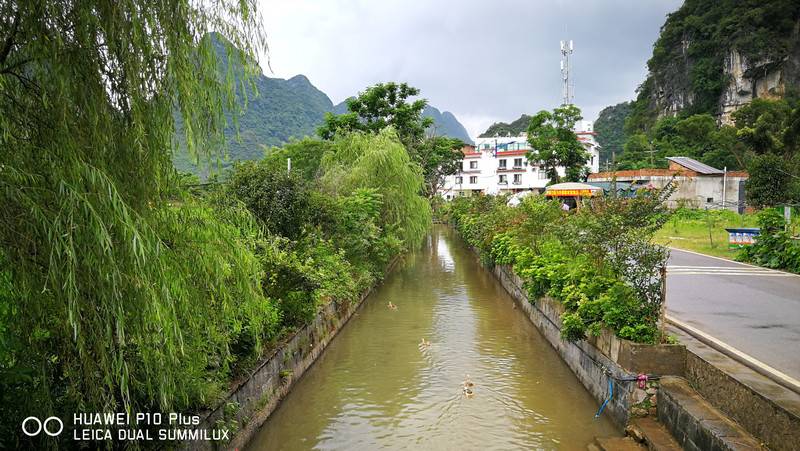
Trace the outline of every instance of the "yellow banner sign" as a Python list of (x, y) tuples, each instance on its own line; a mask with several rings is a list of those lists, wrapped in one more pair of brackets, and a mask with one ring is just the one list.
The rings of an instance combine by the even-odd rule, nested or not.
[(551, 190), (546, 192), (546, 196), (555, 197), (574, 197), (578, 196), (585, 197), (590, 197), (594, 195), (594, 191), (587, 189), (569, 189), (565, 190)]

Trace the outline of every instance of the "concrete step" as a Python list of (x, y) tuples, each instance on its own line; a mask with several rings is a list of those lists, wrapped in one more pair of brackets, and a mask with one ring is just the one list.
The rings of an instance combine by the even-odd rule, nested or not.
[(630, 437), (597, 437), (595, 440), (595, 447), (601, 451), (643, 451), (647, 449), (645, 448)]
[(633, 419), (626, 429), (626, 433), (637, 441), (644, 444), (649, 451), (682, 451), (681, 447), (664, 426), (652, 418), (648, 417), (644, 418)]
[(657, 411), (659, 422), (667, 429), (682, 448), (689, 451), (700, 450), (764, 450), (762, 444), (740, 426), (713, 406), (691, 387), (685, 379), (677, 377), (663, 377), (660, 382), (657, 398)]

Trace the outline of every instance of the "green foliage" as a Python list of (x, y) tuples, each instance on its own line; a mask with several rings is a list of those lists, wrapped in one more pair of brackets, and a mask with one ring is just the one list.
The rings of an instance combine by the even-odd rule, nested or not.
[(747, 157), (745, 147), (737, 138), (736, 128), (729, 126), (718, 127), (715, 118), (708, 114), (699, 114), (681, 118), (675, 117), (665, 117), (656, 122), (648, 133), (634, 133), (626, 141), (623, 154), (618, 159), (617, 169), (667, 168), (667, 157), (684, 156), (692, 158), (714, 167), (734, 170), (743, 168)]
[(776, 209), (767, 209), (760, 212), (758, 216), (761, 232), (754, 245), (743, 248), (738, 257), (739, 260), (749, 262), (770, 268), (789, 270), (800, 274), (800, 243), (793, 239), (787, 230), (785, 220), (781, 212)]
[(510, 123), (497, 122), (493, 124), (483, 133), (479, 137), (483, 138), (499, 136), (518, 136), (524, 132), (526, 132), (530, 124), (532, 117), (523, 113), (519, 118)]
[(564, 167), (566, 172), (565, 181), (578, 181), (585, 178), (585, 165), (589, 155), (578, 138), (574, 131), (575, 123), (582, 119), (579, 109), (571, 104), (554, 109), (552, 113), (547, 111), (541, 111), (532, 117), (528, 129), (528, 140), (532, 148), (527, 157), (529, 161), (539, 161), (546, 172), (552, 183), (559, 183), (560, 177), (557, 171), (557, 167)]
[(409, 103), (408, 98), (419, 94), (419, 90), (404, 83), (389, 82), (376, 84), (357, 96), (346, 101), (348, 112), (339, 115), (327, 114), (325, 124), (317, 131), (323, 139), (331, 140), (338, 136), (356, 131), (377, 134), (389, 127), (393, 129), (406, 149), (412, 160), (421, 167), (424, 180), (422, 191), (428, 198), (432, 198), (443, 184), (446, 176), (454, 174), (460, 170), (460, 162), (463, 156), (460, 150), (464, 144), (460, 139), (432, 135), (426, 137), (426, 132), (433, 124), (433, 118), (422, 116), (428, 102), (422, 98)]
[(412, 163), (408, 153), (393, 128), (388, 127), (375, 134), (354, 133), (347, 135), (338, 135), (335, 141), (335, 151), (324, 155), (322, 162), (323, 175), (320, 180), (325, 192), (338, 195), (350, 195), (361, 189), (372, 189), (385, 200), (381, 206), (380, 223), (385, 230), (398, 238), (408, 247), (414, 247), (420, 243), (431, 221), (431, 208), (425, 198), (419, 195), (423, 189), (423, 179), (420, 167)]
[(332, 139), (338, 134), (344, 134), (355, 131), (377, 133), (389, 126), (394, 128), (402, 143), (409, 148), (414, 147), (424, 139), (426, 129), (433, 124), (432, 118), (422, 118), (422, 113), (428, 102), (422, 98), (409, 103), (408, 99), (419, 94), (419, 89), (404, 83), (389, 82), (377, 84), (368, 88), (356, 97), (347, 100), (348, 113), (338, 115), (326, 114), (324, 123), (318, 130), (318, 134), (324, 139)]
[[(729, 81), (724, 73), (723, 65), (730, 50), (737, 50), (755, 71), (757, 63), (768, 61), (772, 67), (782, 64), (795, 45), (794, 29), (800, 16), (800, 3), (790, 0), (745, 1), (725, 0), (687, 0), (677, 11), (669, 15), (653, 48), (653, 55), (648, 62), (649, 76), (639, 89), (628, 126), (632, 133), (646, 131), (653, 125), (665, 99), (690, 99), (683, 107), (681, 114), (717, 114), (722, 93)], [(746, 76), (758, 75), (746, 72)]]
[(627, 139), (627, 135), (624, 128), (626, 120), (630, 114), (631, 108), (631, 102), (623, 102), (616, 105), (610, 106), (603, 109), (594, 123), (594, 130), (597, 134), (596, 138), (600, 148), (600, 158), (601, 162), (611, 162), (612, 150), (618, 157), (622, 155), (624, 145)]
[(441, 137), (431, 137), (426, 139), (416, 148), (411, 149), (412, 159), (421, 167), (424, 180), (424, 193), (429, 198), (433, 198), (439, 189), (443, 187), (446, 176), (455, 174), (461, 170), (462, 161), (464, 156), (461, 150), (464, 144), (460, 139)]
[(639, 342), (652, 343), (660, 339), (657, 323), (661, 312), (663, 279), (661, 273), (667, 261), (667, 249), (652, 243), (652, 235), (662, 227), (669, 215), (662, 201), (672, 193), (672, 187), (659, 192), (643, 193), (632, 199), (596, 199), (575, 213), (566, 213), (559, 208), (558, 202), (537, 196), (528, 197), (517, 207), (507, 207), (505, 197), (484, 196), (473, 198), (458, 198), (451, 203), (450, 218), (464, 239), (479, 251), (484, 262), (512, 266), (515, 273), (520, 276), (531, 300), (549, 296), (563, 303), (566, 311), (562, 318), (562, 336), (572, 340), (583, 338), (588, 333), (598, 333), (603, 326), (612, 329), (621, 337)]
[(275, 239), (270, 245), (264, 246), (259, 254), (265, 276), (262, 282), (262, 287), (268, 296), (277, 300), (283, 326), (293, 328), (304, 325), (313, 319), (321, 305), (333, 301), (353, 301), (357, 296), (360, 288), (353, 276), (353, 270), (343, 250), (335, 248), (332, 244), (314, 235), (310, 235), (297, 242), (282, 238)]
[(790, 156), (798, 152), (798, 137), (800, 137), (800, 102), (782, 100), (776, 101), (761, 99), (755, 99), (750, 103), (733, 113), (737, 131), (737, 137), (746, 144), (752, 151), (758, 155), (769, 153), (785, 156)]
[(13, 394), (16, 401), (0, 410), (0, 447), (39, 449), (56, 445), (24, 437), (18, 427), (24, 415), (69, 417), (74, 412), (171, 411), (191, 409), (210, 401), (222, 389), (236, 362), (260, 351), (260, 344), (274, 334), (275, 308), (258, 287), (260, 268), (254, 253), (257, 230), (244, 210), (182, 196), (171, 161), (176, 113), (183, 124), (183, 140), (189, 153), (204, 158), (217, 153), (214, 146), (224, 125), (222, 106), (234, 108), (234, 101), (247, 79), (237, 86), (221, 82), (213, 48), (205, 33), (218, 29), (242, 50), (231, 58), (251, 58), (266, 47), (255, 1), (201, 3), (173, 2), (6, 2), (0, 6), (3, 49), (0, 56), (0, 200), (5, 210), (0, 220), (0, 273), (4, 277), (0, 333), (5, 347), (0, 362), (0, 392)]
[(281, 147), (274, 147), (266, 151), (266, 155), (263, 162), (275, 171), (281, 170), (285, 171), (288, 169), (287, 160), (291, 159), (291, 172), (308, 181), (314, 180), (319, 174), (319, 168), (322, 157), (326, 152), (333, 151), (332, 142), (309, 138), (305, 138), (301, 140), (291, 140)]
[(745, 186), (748, 204), (759, 207), (774, 206), (792, 202), (800, 198), (800, 186), (795, 178), (791, 176), (792, 165), (783, 158), (773, 154), (767, 154), (754, 157), (748, 166), (749, 176)]
[(234, 167), (229, 182), (226, 188), (231, 196), (240, 200), (265, 227), (269, 233), (295, 239), (302, 235), (304, 226), (309, 220), (311, 214), (308, 189), (304, 180), (294, 173), (288, 173), (285, 168), (279, 168), (269, 165), (267, 161), (247, 161), (238, 163)]

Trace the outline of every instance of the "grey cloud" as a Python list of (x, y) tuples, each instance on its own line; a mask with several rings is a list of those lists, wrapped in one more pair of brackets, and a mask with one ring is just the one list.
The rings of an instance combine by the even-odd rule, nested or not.
[(536, 1), (506, 0), (480, 2), (476, 1), (349, 0), (327, 1), (297, 0), (290, 2), (263, 0), (262, 8), (272, 51), (270, 60), (277, 76), (287, 77), (301, 72), (337, 102), (374, 83), (389, 80), (406, 81), (420, 88), (433, 106), (453, 112), (474, 135), (494, 121), (510, 121), (520, 115), (554, 107), (560, 104), (559, 39), (574, 40), (573, 72), (577, 105), (582, 108), (587, 119), (594, 120), (602, 107), (635, 97), (634, 91), (646, 74), (645, 64), (667, 14), (681, 6), (678, 0)]

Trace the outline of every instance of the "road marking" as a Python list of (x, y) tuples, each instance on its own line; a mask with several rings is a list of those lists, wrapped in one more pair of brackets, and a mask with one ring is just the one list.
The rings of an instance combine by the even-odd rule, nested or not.
[[(697, 252), (679, 248), (668, 246), (667, 247), (671, 250), (688, 253), (700, 256), (723, 261), (728, 263), (732, 263), (736, 265), (744, 266), (754, 268), (763, 269), (763, 267), (746, 263), (734, 261), (734, 260), (724, 258), (705, 254)], [(779, 272), (793, 276), (800, 277), (800, 274), (797, 274), (779, 270), (771, 270)]]
[(681, 329), (713, 348), (744, 364), (754, 370), (764, 375), (797, 393), (800, 393), (800, 381), (782, 372), (718, 339), (696, 328), (669, 315), (665, 315), (666, 320)]
[(668, 265), (667, 270), (669, 275), (718, 275), (741, 276), (787, 277), (792, 275), (778, 271), (776, 271), (766, 268), (760, 268), (707, 266), (696, 266)]
[(769, 268), (758, 267), (756, 268), (741, 268), (733, 266), (708, 266), (686, 265), (668, 265), (667, 268), (674, 268), (679, 269), (686, 268), (695, 269), (699, 268), (706, 269), (725, 269), (747, 271), (761, 271), (772, 272), (773, 270)]

